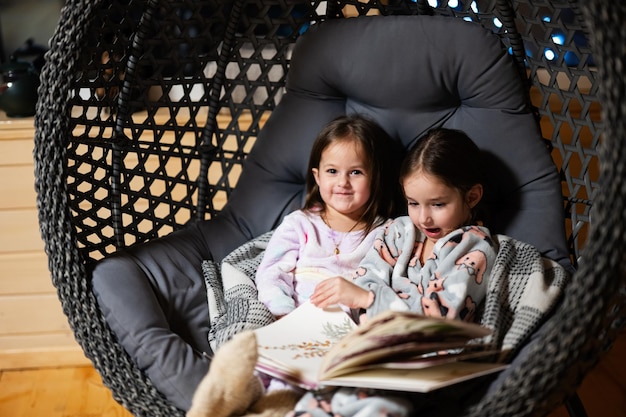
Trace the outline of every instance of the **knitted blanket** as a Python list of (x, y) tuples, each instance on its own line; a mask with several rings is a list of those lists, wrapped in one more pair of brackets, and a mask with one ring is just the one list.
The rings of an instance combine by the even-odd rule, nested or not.
[[(481, 323), (494, 331), (484, 341), (503, 351), (502, 360), (510, 361), (517, 352), (553, 309), (569, 279), (569, 275), (564, 268), (557, 263), (544, 257), (532, 246), (503, 235), (493, 235), (499, 249), (491, 274)], [(211, 324), (209, 342), (214, 351), (236, 334), (244, 330), (251, 330), (270, 324), (274, 319), (271, 313), (258, 299), (254, 281), (256, 269), (260, 262), (272, 232), (269, 232), (242, 245), (226, 257), (221, 263), (205, 260), (202, 265), (207, 291), (209, 316)]]
[(264, 251), (271, 236), (271, 231), (244, 244), (225, 257), (221, 264), (208, 260), (202, 261), (202, 268), (206, 286), (210, 326), (208, 338), (211, 347), (214, 352), (237, 333), (262, 327), (274, 321), (272, 313), (258, 300), (256, 286), (254, 282), (256, 270), (261, 261)]
[(564, 267), (552, 260), (541, 256), (538, 250), (533, 246), (504, 235), (494, 235), (498, 245), (498, 253), (490, 277), (481, 324), (491, 329), (493, 333), (484, 340), (494, 347), (503, 350), (502, 361), (510, 361), (529, 338), (547, 318), (559, 300), (570, 278), (569, 274)]

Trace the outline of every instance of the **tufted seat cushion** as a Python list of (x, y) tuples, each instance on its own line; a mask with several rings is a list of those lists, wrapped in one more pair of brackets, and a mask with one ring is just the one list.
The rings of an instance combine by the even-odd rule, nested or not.
[(208, 319), (201, 267), (202, 259), (219, 260), (240, 244), (275, 227), (284, 215), (300, 207), (303, 201), (305, 172), (312, 143), (318, 132), (328, 121), (343, 113), (363, 113), (378, 121), (394, 139), (393, 147), (401, 151), (414, 144), (418, 137), (433, 127), (440, 126), (465, 130), (489, 156), (485, 201), (490, 205), (491, 214), (488, 225), (494, 233), (505, 234), (534, 245), (545, 255), (569, 267), (559, 176), (541, 137), (535, 118), (528, 108), (524, 88), (512, 59), (497, 37), (474, 23), (442, 17), (399, 16), (333, 20), (312, 26), (297, 42), (288, 74), (286, 93), (261, 132), (247, 160), (237, 186), (221, 214), (214, 219), (192, 225), (181, 231), (101, 261), (93, 272), (94, 291), (109, 323), (124, 347), (161, 392), (180, 408), (187, 409), (196, 385), (208, 368), (210, 361), (200, 353), (208, 350), (207, 338)]

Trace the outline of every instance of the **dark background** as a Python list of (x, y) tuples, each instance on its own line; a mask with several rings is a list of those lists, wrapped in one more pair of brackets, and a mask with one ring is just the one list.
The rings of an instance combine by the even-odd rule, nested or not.
[(49, 39), (52, 35), (57, 24), (64, 1), (60, 0), (0, 0), (0, 62), (5, 62), (16, 49), (24, 46), (28, 39), (32, 38), (36, 44), (47, 48)]

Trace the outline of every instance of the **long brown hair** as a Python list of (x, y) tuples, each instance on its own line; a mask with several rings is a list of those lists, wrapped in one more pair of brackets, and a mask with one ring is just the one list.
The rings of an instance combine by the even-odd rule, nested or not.
[(361, 115), (353, 114), (338, 117), (325, 126), (316, 138), (311, 151), (306, 179), (307, 193), (304, 208), (310, 210), (320, 206), (325, 211), (325, 204), (321, 197), (318, 186), (312, 172), (313, 168), (319, 168), (323, 151), (330, 145), (342, 141), (356, 141), (361, 145), (371, 177), (370, 196), (360, 220), (366, 222), (365, 235), (378, 225), (377, 221), (384, 221), (393, 213), (396, 192), (398, 188), (393, 185), (398, 183), (392, 164), (392, 139), (377, 123)]

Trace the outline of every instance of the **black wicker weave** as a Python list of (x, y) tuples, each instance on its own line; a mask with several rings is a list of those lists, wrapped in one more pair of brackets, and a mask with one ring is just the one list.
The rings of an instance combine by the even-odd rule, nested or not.
[[(163, 396), (125, 351), (102, 314), (92, 290), (91, 271), (101, 259), (215, 217), (236, 185), (242, 164), (267, 117), (280, 100), (293, 43), (312, 22), (371, 14), (396, 15), (439, 15), (476, 21), (500, 35), (516, 60), (521, 74), (526, 79), (542, 130), (561, 175), (569, 246), (577, 271), (557, 311), (499, 389), (486, 395), (468, 414), (479, 416), (544, 416), (572, 395), (586, 374), (612, 344), (626, 317), (626, 209), (625, 102), (625, 6), (621, 1), (510, 0), (460, 1), (452, 8), (447, 1), (398, 0), (362, 2), (351, 0), (333, 2), (282, 0), (138, 1), (134, 0), (88, 1), (69, 0), (64, 8), (43, 69), (37, 109), (34, 160), (40, 224), (54, 284), (76, 338), (117, 400), (136, 416), (173, 416), (185, 413)], [(226, 248), (214, 258), (226, 255)]]

